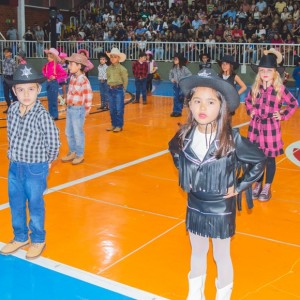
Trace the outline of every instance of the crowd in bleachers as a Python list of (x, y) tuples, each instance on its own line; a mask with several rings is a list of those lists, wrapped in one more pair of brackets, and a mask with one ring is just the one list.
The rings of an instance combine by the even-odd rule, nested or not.
[[(245, 54), (247, 60), (255, 61), (260, 55), (259, 51), (252, 48), (251, 43), (267, 43), (276, 44), (276, 47), (286, 54), (293, 55), (298, 54), (286, 45), (300, 43), (300, 14), (299, 3), (295, 1), (272, 0), (268, 1), (263, 0), (241, 1), (212, 1), (206, 5), (193, 1), (189, 6), (186, 1), (176, 0), (171, 5), (165, 0), (141, 0), (137, 1), (111, 1), (102, 8), (98, 6), (98, 1), (93, 1), (78, 10), (78, 19), (83, 16), (82, 23), (75, 27), (70, 27), (64, 31), (63, 40), (74, 41), (119, 41), (128, 42), (128, 47), (139, 50), (145, 50), (150, 42), (179, 42), (184, 49), (178, 49), (195, 56), (201, 50), (211, 52), (212, 56), (218, 55), (214, 44), (222, 43), (226, 49), (221, 50), (234, 56)], [(156, 59), (161, 59), (161, 52), (172, 51), (172, 43), (163, 45), (163, 49), (154, 49)], [(233, 43), (248, 43), (248, 46), (243, 49), (243, 53), (235, 53), (241, 48), (234, 48)], [(199, 50), (197, 46), (198, 42), (206, 42), (206, 48)], [(284, 43), (284, 47), (279, 45)]]

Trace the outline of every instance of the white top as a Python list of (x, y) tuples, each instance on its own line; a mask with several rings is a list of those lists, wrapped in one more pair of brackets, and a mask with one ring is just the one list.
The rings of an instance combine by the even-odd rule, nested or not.
[(201, 133), (197, 128), (194, 133), (193, 140), (191, 146), (191, 147), (194, 152), (202, 162), (205, 156), (210, 145), (209, 146), (209, 141), (211, 141), (211, 142), (215, 139), (216, 133), (217, 132), (213, 132), (210, 136), (210, 133), (206, 134), (205, 133)]

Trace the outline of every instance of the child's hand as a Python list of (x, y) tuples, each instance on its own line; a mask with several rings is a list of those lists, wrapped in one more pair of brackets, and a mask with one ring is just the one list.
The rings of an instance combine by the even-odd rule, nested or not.
[(86, 118), (89, 114), (91, 108), (87, 108), (89, 109), (86, 109), (85, 114), (85, 116)]
[(278, 121), (282, 120), (281, 119), (281, 116), (279, 111), (274, 113), (273, 114), (273, 118)]
[(252, 111), (250, 115), (251, 118), (253, 118), (255, 114), (255, 111)]
[(235, 191), (234, 190), (234, 186), (230, 186), (232, 187), (229, 187), (227, 193), (224, 197), (225, 198), (230, 198), (237, 195), (239, 193)]

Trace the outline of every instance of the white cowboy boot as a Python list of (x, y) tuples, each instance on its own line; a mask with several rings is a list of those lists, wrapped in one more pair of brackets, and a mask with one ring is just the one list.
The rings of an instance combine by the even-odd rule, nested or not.
[(218, 283), (216, 279), (216, 287), (217, 289), (216, 300), (230, 300), (233, 286), (233, 282), (226, 286), (222, 288), (218, 288)]
[(192, 278), (190, 278), (190, 272), (188, 276), (189, 284), (189, 291), (188, 295), (187, 300), (205, 300), (204, 289), (206, 277), (206, 274), (198, 277)]

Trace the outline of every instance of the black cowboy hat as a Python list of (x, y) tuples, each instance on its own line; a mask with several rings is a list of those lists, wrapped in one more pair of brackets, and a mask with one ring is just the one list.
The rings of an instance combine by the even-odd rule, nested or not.
[(233, 56), (229, 55), (224, 55), (221, 59), (217, 61), (220, 66), (221, 66), (222, 63), (225, 62), (230, 64), (233, 65), (233, 68), (236, 69), (239, 67), (239, 63), (235, 61)]
[(183, 78), (179, 83), (179, 85), (184, 95), (187, 96), (192, 89), (196, 87), (208, 87), (212, 88), (221, 93), (224, 97), (228, 105), (230, 112), (234, 112), (240, 104), (240, 97), (237, 91), (233, 85), (219, 77), (215, 71), (212, 69), (203, 68), (198, 74)]
[(13, 74), (13, 78), (11, 79), (6, 79), (5, 77), (5, 81), (10, 85), (22, 84), (31, 83), (40, 83), (44, 82), (47, 78), (42, 75), (42, 74), (37, 72), (33, 67), (32, 65), (28, 64), (19, 64), (17, 68)]
[(103, 58), (101, 57), (106, 58), (107, 61), (109, 61), (109, 58), (105, 52), (101, 52), (99, 53), (98, 54), (98, 59)]
[(264, 54), (260, 60), (259, 64), (258, 65), (252, 64), (251, 65), (252, 70), (256, 73), (258, 73), (258, 68), (260, 67), (269, 68), (273, 68), (277, 70), (282, 75), (285, 69), (283, 66), (280, 66), (278, 65), (282, 63), (282, 60), (283, 58), (281, 53), (275, 49), (273, 48), (264, 51)]

